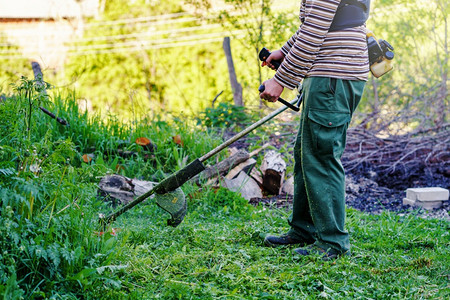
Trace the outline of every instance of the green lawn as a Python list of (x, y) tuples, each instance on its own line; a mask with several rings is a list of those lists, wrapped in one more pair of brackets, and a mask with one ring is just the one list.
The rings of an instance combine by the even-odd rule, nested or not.
[(442, 220), (425, 220), (413, 215), (399, 216), (389, 213), (376, 216), (366, 214), (353, 210), (348, 211), (347, 227), (351, 234), (352, 256), (325, 263), (318, 257), (298, 257), (292, 254), (292, 248), (268, 248), (263, 246), (263, 236), (268, 233), (284, 233), (288, 228), (285, 220), (289, 213), (284, 210), (258, 207), (238, 212), (223, 206), (209, 205), (216, 195), (212, 193), (205, 193), (201, 198), (189, 200), (189, 214), (182, 224), (175, 228), (165, 226), (165, 214), (154, 204), (145, 204), (123, 216), (114, 226), (121, 229), (117, 239), (128, 239), (116, 263), (128, 266), (120, 272), (121, 288), (110, 292), (107, 297), (120, 295), (138, 299), (219, 299), (314, 299), (319, 298), (342, 299), (447, 299), (450, 295), (450, 233), (450, 222)]

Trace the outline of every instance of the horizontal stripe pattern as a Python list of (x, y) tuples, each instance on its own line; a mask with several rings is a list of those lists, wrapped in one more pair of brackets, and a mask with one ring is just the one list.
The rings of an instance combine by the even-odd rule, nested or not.
[(285, 44), (281, 49), (286, 57), (275, 75), (275, 80), (283, 86), (292, 89), (296, 88), (306, 76), (330, 77), (351, 80), (367, 80), (369, 68), (365, 25), (338, 31), (328, 32), (340, 0), (302, 0), (299, 19), (303, 21), (298, 30)]

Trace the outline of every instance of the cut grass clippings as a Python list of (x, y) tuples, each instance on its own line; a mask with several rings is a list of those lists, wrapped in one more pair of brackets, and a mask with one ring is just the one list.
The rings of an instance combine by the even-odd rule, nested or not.
[(190, 201), (189, 212), (184, 222), (177, 229), (164, 226), (166, 216), (154, 204), (143, 205), (123, 217), (117, 224), (125, 231), (118, 234), (128, 236), (128, 240), (119, 262), (128, 264), (122, 290), (110, 291), (112, 297), (119, 295), (142, 299), (230, 299), (314, 299), (318, 298), (341, 299), (447, 299), (450, 295), (449, 276), (450, 222), (443, 220), (425, 220), (412, 215), (400, 216), (390, 213), (379, 215), (369, 215), (353, 210), (348, 211), (348, 229), (351, 234), (352, 256), (326, 262), (315, 256), (299, 258), (292, 254), (293, 247), (277, 248), (264, 247), (262, 241), (266, 233), (282, 233), (287, 231), (286, 210), (250, 208), (248, 212), (238, 213), (219, 207), (209, 206), (207, 197)]

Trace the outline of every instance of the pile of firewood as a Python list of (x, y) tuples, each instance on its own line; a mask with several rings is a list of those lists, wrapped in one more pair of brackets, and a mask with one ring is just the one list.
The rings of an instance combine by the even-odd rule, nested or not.
[(245, 199), (250, 200), (253, 198), (261, 198), (268, 195), (274, 196), (282, 194), (293, 194), (293, 178), (286, 179), (286, 159), (278, 152), (274, 150), (270, 150), (266, 151), (262, 160), (261, 164), (257, 167), (257, 161), (254, 157), (270, 145), (267, 144), (262, 147), (250, 153), (242, 149), (231, 148), (229, 157), (215, 165), (209, 167), (204, 171), (192, 179), (196, 183), (199, 185), (203, 184), (215, 187), (223, 187), (233, 191), (239, 192)]
[[(206, 185), (215, 188), (223, 187), (241, 194), (245, 199), (249, 200), (269, 195), (293, 194), (293, 179), (285, 180), (286, 172), (286, 162), (282, 155), (276, 151), (272, 150), (268, 150), (265, 154), (260, 167), (256, 166), (257, 162), (254, 157), (269, 146), (269, 143), (250, 153), (242, 149), (230, 148), (230, 156), (214, 165), (209, 167), (190, 180), (200, 186)], [(115, 174), (104, 176), (99, 183), (99, 196), (105, 199), (109, 199), (115, 204), (126, 204), (133, 200), (133, 198), (142, 194), (151, 189), (157, 183), (153, 182), (133, 179), (120, 175)]]

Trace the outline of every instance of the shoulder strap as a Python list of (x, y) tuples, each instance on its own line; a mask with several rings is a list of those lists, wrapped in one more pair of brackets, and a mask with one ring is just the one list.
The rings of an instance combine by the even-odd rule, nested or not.
[(334, 31), (360, 26), (364, 24), (367, 20), (369, 16), (370, 6), (370, 0), (342, 0), (339, 5), (329, 31)]

